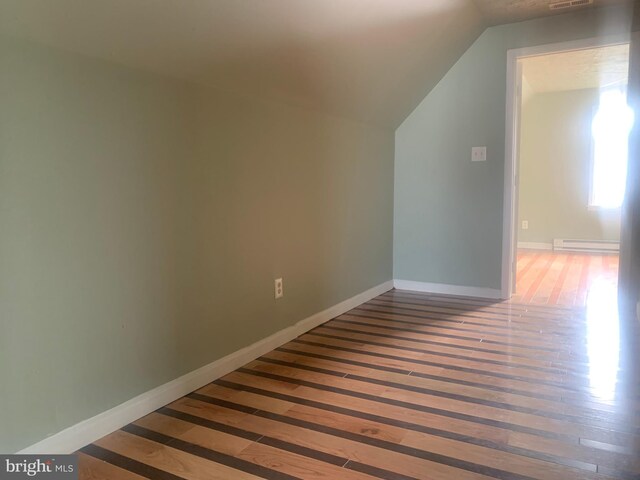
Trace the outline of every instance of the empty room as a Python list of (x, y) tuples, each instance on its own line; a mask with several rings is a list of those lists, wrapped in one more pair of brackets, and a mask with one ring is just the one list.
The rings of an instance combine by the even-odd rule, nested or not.
[(516, 292), (512, 299), (524, 303), (583, 306), (589, 296), (608, 294), (615, 298), (618, 273), (621, 211), (625, 189), (629, 131), (634, 116), (626, 100), (628, 73), (629, 43), (622, 43), (528, 57), (521, 60), (521, 89), (517, 187), (518, 191), (518, 250)]
[(640, 113), (640, 1), (603, 0), (0, 0), (0, 479), (182, 479), (595, 480), (640, 479)]

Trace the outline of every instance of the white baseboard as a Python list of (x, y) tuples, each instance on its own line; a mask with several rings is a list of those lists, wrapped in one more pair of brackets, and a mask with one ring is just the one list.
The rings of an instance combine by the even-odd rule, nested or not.
[(518, 242), (516, 246), (520, 249), (524, 249), (545, 250), (553, 250), (553, 244), (551, 243), (535, 242)]
[(71, 453), (94, 441), (223, 376), (310, 330), (328, 321), (393, 288), (393, 281), (388, 281), (359, 294), (297, 323), (251, 345), (241, 349), (209, 364), (129, 400), (113, 408), (65, 429), (49, 437), (18, 452), (22, 454), (64, 454)]
[(501, 290), (485, 288), (460, 286), (446, 284), (430, 283), (395, 279), (393, 282), (395, 288), (401, 290), (408, 290), (429, 293), (461, 296), (487, 298), (492, 299), (501, 299), (502, 295)]

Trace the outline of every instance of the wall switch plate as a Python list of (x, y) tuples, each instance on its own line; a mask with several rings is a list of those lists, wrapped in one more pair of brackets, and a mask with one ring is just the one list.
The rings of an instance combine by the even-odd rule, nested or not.
[(522, 223), (522, 228), (523, 230), (527, 230), (529, 226), (527, 220), (523, 220)]
[(487, 151), (486, 147), (473, 147), (472, 150), (472, 161), (486, 161), (487, 157)]
[(274, 289), (275, 299), (277, 299), (282, 298), (284, 294), (283, 291), (283, 278), (279, 278), (274, 280)]

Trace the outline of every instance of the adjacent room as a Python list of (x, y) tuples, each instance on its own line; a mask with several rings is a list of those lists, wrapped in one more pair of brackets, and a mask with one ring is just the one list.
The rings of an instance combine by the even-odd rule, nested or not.
[(640, 2), (617, 0), (0, 0), (0, 478), (203, 480), (207, 479), (474, 480), (629, 480), (640, 475), (640, 121)]
[(617, 289), (621, 211), (625, 189), (628, 158), (628, 138), (634, 115), (626, 102), (628, 74), (629, 44), (622, 44), (528, 57), (520, 60), (521, 76), (520, 121), (518, 167), (518, 245), (516, 293), (512, 299), (526, 303), (561, 305), (585, 305), (589, 292), (593, 288)]

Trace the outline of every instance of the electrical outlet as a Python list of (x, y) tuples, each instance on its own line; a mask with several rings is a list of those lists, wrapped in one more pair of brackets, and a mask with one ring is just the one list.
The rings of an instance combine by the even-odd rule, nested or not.
[(527, 220), (523, 220), (522, 223), (522, 228), (523, 230), (527, 230), (529, 226)]
[(279, 278), (274, 280), (274, 287), (275, 299), (277, 299), (282, 298), (284, 294), (283, 289), (283, 279)]

